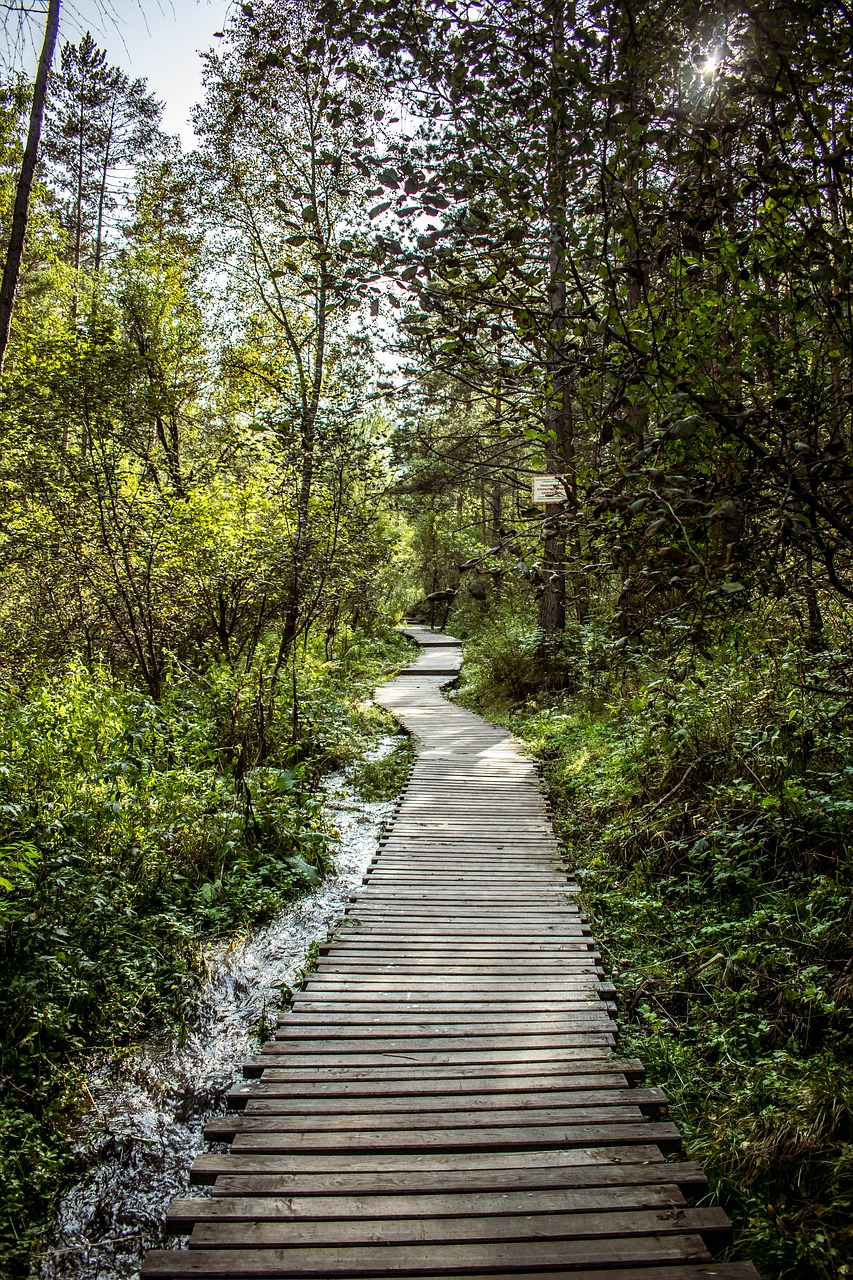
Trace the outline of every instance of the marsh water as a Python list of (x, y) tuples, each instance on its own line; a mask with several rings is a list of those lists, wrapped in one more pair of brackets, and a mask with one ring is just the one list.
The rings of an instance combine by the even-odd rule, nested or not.
[[(189, 1188), (189, 1168), (195, 1156), (210, 1147), (201, 1136), (207, 1117), (224, 1110), (224, 1094), (241, 1076), (241, 1062), (257, 1049), (252, 1030), (280, 999), (281, 987), (294, 983), (312, 941), (323, 941), (330, 926), (340, 917), (376, 849), (382, 825), (390, 815), (394, 802), (361, 802), (338, 774), (326, 780), (327, 809), (339, 834), (333, 872), (316, 892), (299, 900), (266, 925), (207, 953), (208, 973), (190, 1032), (182, 1044), (168, 1038), (144, 1045), (123, 1061), (94, 1064), (85, 1084), (93, 1104), (78, 1134), (77, 1149), (83, 1174), (62, 1199), (54, 1238), (46, 1244), (37, 1263), (40, 1280), (126, 1280), (137, 1275), (146, 1249), (164, 1245), (163, 1223), (169, 1202), (177, 1195), (204, 1194), (204, 1188)], [(373, 755), (374, 760), (389, 752), (396, 739), (388, 737)]]

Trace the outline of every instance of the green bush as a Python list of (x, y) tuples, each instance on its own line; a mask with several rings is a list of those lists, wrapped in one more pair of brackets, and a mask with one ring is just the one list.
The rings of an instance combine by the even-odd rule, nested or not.
[(853, 1260), (853, 1062), (853, 711), (840, 654), (807, 652), (789, 640), (782, 623), (684, 658), (667, 652), (625, 653), (616, 665), (612, 645), (590, 628), (572, 676), (577, 693), (542, 692), (513, 707), (507, 682), (493, 683), (495, 666), (480, 656), (504, 645), (505, 636), (482, 636), (468, 651), (463, 697), (511, 727), (541, 761), (571, 866), (581, 882), (586, 909), (618, 989), (622, 1023), (620, 1051), (644, 1059), (650, 1080), (665, 1085), (689, 1155), (702, 1161), (737, 1230), (735, 1256), (751, 1256), (773, 1279), (844, 1276)]
[(163, 1026), (182, 1031), (191, 1021), (203, 971), (201, 949), (208, 940), (269, 918), (291, 899), (318, 883), (328, 867), (329, 832), (316, 782), (325, 771), (357, 761), (394, 722), (366, 700), (374, 681), (406, 660), (407, 643), (395, 634), (382, 643), (355, 636), (341, 659), (329, 660), (310, 649), (299, 654), (294, 714), (292, 681), (260, 748), (254, 717), (261, 675), (215, 666), (193, 679), (175, 673), (158, 705), (103, 669), (72, 663), (58, 675), (0, 691), (0, 922), (5, 937), (0, 967), (0, 1071), (4, 1095), (0, 1161), (0, 1260), (11, 1275), (24, 1275), (30, 1244), (46, 1226), (67, 1164), (67, 1128), (87, 1102), (81, 1079), (89, 1053), (117, 1053)]

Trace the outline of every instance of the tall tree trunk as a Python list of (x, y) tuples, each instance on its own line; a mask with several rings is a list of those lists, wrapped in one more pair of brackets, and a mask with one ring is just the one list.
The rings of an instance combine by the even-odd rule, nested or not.
[[(490, 496), (492, 540), (493, 545), (499, 545), (502, 540), (501, 528), (503, 524), (501, 475), (499, 471), (493, 478), (491, 487)], [(499, 334), (496, 345), (496, 359), (497, 377), (495, 387), (495, 436), (500, 439), (503, 427), (502, 341)]]
[(86, 80), (81, 72), (80, 95), (78, 162), (77, 160), (76, 218), (74, 252), (75, 287), (72, 302), (72, 320), (76, 327), (79, 310), (79, 298), (80, 266), (82, 254), (82, 223), (84, 166), (85, 104)]
[[(573, 453), (571, 400), (565, 365), (566, 281), (566, 220), (568, 156), (565, 97), (566, 88), (565, 55), (565, 0), (554, 0), (551, 37), (551, 69), (549, 89), (548, 168), (549, 268), (548, 298), (549, 314), (548, 392), (546, 462), (548, 473), (558, 474), (566, 471)], [(565, 539), (560, 520), (546, 524), (542, 561), (545, 583), (539, 606), (539, 627), (548, 636), (565, 629)], [(564, 512), (566, 503), (554, 507), (555, 512)]]
[(100, 272), (102, 253), (103, 231), (103, 223), (105, 206), (106, 188), (111, 157), (111, 147), (115, 123), (116, 101), (116, 94), (114, 94), (111, 105), (109, 126), (105, 143), (104, 154), (99, 192), (95, 250), (94, 269), (96, 274)]
[(493, 481), (490, 493), (491, 527), (491, 537), (494, 545), (498, 545), (502, 541), (503, 507), (503, 498), (501, 481), (499, 477)]
[[(314, 356), (314, 366), (309, 395), (304, 396), (300, 436), (301, 450), (300, 476), (296, 507), (297, 521), (292, 558), (290, 598), (287, 605), (277, 660), (270, 681), (270, 698), (274, 697), (283, 663), (296, 638), (303, 605), (303, 574), (310, 541), (311, 501), (315, 464), (316, 424), (325, 372), (325, 350), (327, 321), (328, 277), (323, 270), (317, 304), (317, 335)], [(272, 703), (268, 718), (272, 720)]]
[(60, 11), (60, 0), (49, 0), (47, 12), (43, 44), (39, 60), (33, 94), (27, 138), (15, 199), (9, 243), (7, 249), (0, 294), (0, 376), (2, 372), (9, 339), (16, 290), (19, 279), (28, 219), (31, 193), (37, 159), (43, 120), (48, 78), (56, 44)]

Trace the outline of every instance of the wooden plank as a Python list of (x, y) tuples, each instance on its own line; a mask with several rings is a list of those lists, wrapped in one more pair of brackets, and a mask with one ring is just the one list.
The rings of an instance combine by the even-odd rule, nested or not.
[(264, 1078), (318, 1083), (325, 1081), (339, 1085), (346, 1082), (373, 1081), (383, 1083), (417, 1082), (424, 1092), (441, 1091), (449, 1082), (493, 1078), (508, 1088), (513, 1078), (538, 1080), (546, 1088), (548, 1077), (563, 1080), (570, 1077), (617, 1072), (629, 1079), (640, 1081), (646, 1076), (642, 1063), (637, 1060), (621, 1059), (594, 1051), (574, 1051), (574, 1055), (565, 1054), (554, 1060), (548, 1059), (501, 1063), (498, 1069), (489, 1062), (463, 1062), (454, 1056), (447, 1062), (434, 1062), (426, 1072), (420, 1057), (417, 1064), (396, 1057), (385, 1063), (382, 1071), (356, 1063), (349, 1059), (333, 1064), (329, 1060), (319, 1065), (313, 1062), (306, 1069), (287, 1058), (282, 1064), (266, 1056), (250, 1060), (264, 1070)]
[[(526, 1033), (524, 1028), (515, 1028), (512, 1034), (486, 1029), (484, 1035), (471, 1034), (459, 1035), (450, 1027), (446, 1033), (428, 1029), (424, 1035), (409, 1034), (408, 1030), (396, 1035), (386, 1035), (383, 1029), (366, 1027), (363, 1035), (330, 1032), (324, 1037), (299, 1036), (292, 1045), (287, 1036), (278, 1037), (261, 1047), (261, 1052), (279, 1054), (298, 1051), (302, 1056), (314, 1054), (326, 1055), (332, 1050), (336, 1058), (346, 1054), (406, 1053), (414, 1050), (421, 1054), (475, 1051), (482, 1054), (490, 1051), (511, 1053), (542, 1050), (552, 1053), (580, 1047), (608, 1047), (612, 1039), (610, 1033), (594, 1031)], [(369, 1048), (361, 1043), (370, 1040)]]
[(392, 992), (396, 989), (421, 990), (427, 995), (441, 991), (442, 978), (447, 991), (472, 992), (471, 998), (479, 998), (480, 993), (505, 993), (510, 996), (535, 994), (549, 998), (570, 998), (579, 990), (589, 990), (600, 975), (596, 965), (578, 966), (573, 975), (560, 975), (550, 966), (532, 966), (525, 978), (516, 978), (512, 971), (499, 966), (490, 969), (483, 966), (451, 965), (437, 962), (433, 967), (399, 965), (395, 963), (369, 966), (370, 972), (361, 972), (355, 966), (349, 982), (345, 971), (337, 967), (311, 974), (306, 984), (305, 992), (356, 993), (378, 988)]
[(528, 1089), (517, 1089), (511, 1081), (505, 1088), (497, 1081), (488, 1093), (482, 1089), (479, 1081), (460, 1080), (454, 1093), (422, 1094), (408, 1082), (384, 1082), (374, 1090), (370, 1081), (363, 1085), (348, 1085), (346, 1094), (335, 1093), (339, 1086), (322, 1083), (315, 1088), (310, 1085), (295, 1085), (289, 1081), (263, 1080), (231, 1090), (226, 1096), (229, 1105), (241, 1110), (249, 1102), (258, 1103), (269, 1101), (291, 1113), (360, 1112), (376, 1109), (446, 1112), (461, 1110), (489, 1111), (532, 1107), (569, 1108), (592, 1105), (599, 1099), (603, 1105), (634, 1105), (654, 1113), (667, 1103), (665, 1092), (659, 1088), (629, 1088), (624, 1076), (591, 1075), (579, 1078), (581, 1083), (573, 1087), (564, 1080), (559, 1088), (539, 1088), (536, 1081), (528, 1082)]
[(500, 1268), (544, 1269), (558, 1266), (566, 1269), (635, 1263), (704, 1262), (711, 1258), (706, 1247), (699, 1236), (666, 1235), (624, 1239), (539, 1241), (423, 1245), (414, 1251), (407, 1245), (227, 1249), (153, 1250), (147, 1255), (141, 1272), (142, 1276), (176, 1277), (334, 1277), (416, 1275), (433, 1270), (477, 1274)]
[(595, 987), (588, 987), (589, 996), (579, 987), (576, 997), (563, 1000), (538, 1000), (536, 996), (517, 997), (511, 992), (497, 992), (485, 993), (477, 1000), (472, 1000), (463, 993), (448, 996), (442, 992), (378, 992), (371, 996), (366, 993), (350, 997), (340, 992), (325, 992), (321, 989), (294, 997), (291, 1002), (292, 1012), (318, 1014), (328, 1011), (346, 1010), (352, 1014), (366, 1014), (381, 1009), (390, 1014), (401, 1014), (405, 1012), (423, 1012), (427, 1014), (472, 1014), (479, 1011), (503, 1012), (524, 1016), (533, 1011), (541, 1015), (552, 1014), (565, 1014), (595, 1006), (610, 1010), (613, 1002), (598, 1000)]
[[(234, 1154), (287, 1152), (300, 1153), (344, 1152), (348, 1153), (379, 1152), (512, 1151), (547, 1149), (557, 1145), (561, 1147), (614, 1146), (655, 1144), (663, 1151), (680, 1151), (681, 1139), (676, 1125), (665, 1121), (657, 1122), (644, 1119), (636, 1123), (573, 1125), (562, 1123), (512, 1127), (482, 1126), (475, 1128), (453, 1128), (335, 1131), (275, 1131), (271, 1125), (268, 1132), (237, 1132), (232, 1144)], [(217, 1133), (217, 1121), (211, 1120), (209, 1132)]]
[(534, 1248), (543, 1240), (577, 1241), (617, 1237), (622, 1241), (633, 1236), (661, 1236), (688, 1233), (712, 1238), (717, 1248), (729, 1242), (732, 1231), (727, 1216), (719, 1209), (695, 1209), (679, 1206), (668, 1206), (660, 1208), (536, 1215), (535, 1225), (528, 1214), (393, 1219), (283, 1220), (202, 1221), (194, 1227), (189, 1243), (190, 1249), (241, 1247), (247, 1248), (364, 1246), (381, 1243), (391, 1247), (397, 1244), (437, 1245), (476, 1242), (488, 1243), (526, 1241)]
[[(647, 1144), (547, 1149), (496, 1151), (455, 1151), (375, 1152), (368, 1154), (357, 1152), (302, 1153), (297, 1157), (280, 1153), (211, 1153), (198, 1156), (191, 1167), (191, 1181), (198, 1183), (218, 1174), (255, 1173), (315, 1173), (387, 1173), (439, 1171), (446, 1177), (450, 1173), (464, 1173), (464, 1177), (477, 1170), (510, 1170), (595, 1166), (621, 1167), (629, 1163), (647, 1164), (664, 1163), (664, 1156), (652, 1138)], [(666, 1165), (667, 1178), (671, 1167)]]
[(602, 1046), (556, 1049), (527, 1049), (485, 1050), (452, 1048), (440, 1051), (411, 1046), (393, 1051), (361, 1051), (354, 1049), (349, 1053), (336, 1054), (331, 1052), (304, 1053), (284, 1047), (278, 1052), (269, 1051), (244, 1063), (244, 1076), (270, 1067), (293, 1067), (314, 1070), (348, 1067), (374, 1069), (395, 1069), (404, 1064), (422, 1072), (438, 1067), (517, 1065), (527, 1068), (551, 1062), (556, 1068), (571, 1060), (588, 1062), (594, 1060), (601, 1048), (609, 1047), (612, 1038), (596, 1032)]
[[(456, 1192), (469, 1196), (477, 1192), (531, 1189), (564, 1191), (573, 1188), (607, 1188), (648, 1185), (678, 1185), (693, 1193), (706, 1190), (707, 1183), (703, 1170), (696, 1162), (665, 1163), (657, 1150), (656, 1158), (633, 1163), (623, 1159), (617, 1164), (592, 1163), (575, 1165), (538, 1163), (525, 1167), (402, 1170), (387, 1172), (330, 1171), (326, 1172), (294, 1172), (289, 1168), (270, 1173), (269, 1163), (282, 1160), (278, 1157), (231, 1157), (225, 1172), (216, 1173), (224, 1157), (200, 1157), (193, 1169), (193, 1182), (212, 1186), (212, 1195), (255, 1195), (404, 1194), (421, 1196)], [(255, 1169), (255, 1160), (264, 1162), (264, 1169)], [(242, 1171), (235, 1172), (235, 1160)]]
[(290, 1084), (264, 1081), (241, 1091), (233, 1090), (226, 1097), (228, 1104), (249, 1114), (272, 1113), (287, 1115), (364, 1115), (372, 1111), (380, 1114), (405, 1112), (427, 1115), (446, 1114), (472, 1111), (482, 1119), (487, 1112), (513, 1112), (584, 1108), (595, 1106), (631, 1106), (655, 1114), (667, 1103), (663, 1089), (632, 1089), (625, 1086), (612, 1088), (598, 1087), (575, 1090), (483, 1093), (479, 1092), (460, 1093), (454, 1096), (422, 1097), (414, 1093), (398, 1095), (388, 1093), (332, 1099), (327, 1094), (295, 1095)]
[[(322, 1173), (254, 1171), (222, 1174), (210, 1179), (213, 1196), (281, 1196), (310, 1198), (314, 1196), (373, 1198), (379, 1196), (404, 1197), (427, 1206), (428, 1201), (438, 1196), (456, 1195), (464, 1200), (476, 1195), (520, 1195), (534, 1191), (540, 1195), (550, 1191), (563, 1197), (570, 1191), (621, 1194), (624, 1189), (634, 1187), (683, 1187), (692, 1194), (705, 1189), (707, 1185), (703, 1169), (695, 1162), (663, 1163), (658, 1156), (657, 1162), (561, 1166), (535, 1165), (519, 1168), (400, 1171), (372, 1173), (345, 1171)], [(234, 1157), (239, 1164), (249, 1164), (252, 1157)]]
[[(386, 1016), (401, 1013), (418, 1013), (451, 1017), (480, 1011), (524, 1017), (533, 1011), (543, 1017), (549, 1013), (568, 1014), (591, 1007), (580, 991), (578, 999), (537, 1001), (533, 996), (525, 1000), (514, 999), (511, 995), (502, 1000), (493, 993), (473, 1002), (464, 992), (454, 1001), (452, 994), (417, 992), (402, 992), (395, 995), (385, 992), (373, 997), (362, 995), (350, 999), (338, 993), (324, 993), (318, 990), (308, 997), (292, 1001), (292, 1012), (319, 1014), (326, 1012), (369, 1013), (380, 1011)], [(616, 1008), (610, 1001), (599, 1002), (599, 1006), (611, 1012)]]
[(528, 878), (521, 880), (495, 874), (490, 890), (474, 888), (473, 880), (435, 881), (427, 892), (423, 887), (424, 881), (423, 872), (417, 875), (389, 871), (383, 868), (374, 870), (365, 876), (363, 890), (356, 900), (363, 901), (456, 902), (462, 900), (480, 905), (485, 909), (505, 901), (506, 895), (512, 893), (519, 903), (535, 905), (558, 903), (569, 909), (575, 907), (579, 888), (569, 885), (554, 885), (552, 876), (543, 876), (533, 886)]
[[(499, 980), (511, 979), (521, 989), (530, 988), (537, 983), (541, 988), (546, 978), (548, 986), (570, 985), (585, 977), (601, 977), (601, 968), (588, 951), (566, 949), (555, 954), (530, 953), (528, 970), (520, 972), (522, 957), (495, 948), (491, 961), (488, 953), (477, 956), (467, 949), (424, 948), (420, 962), (408, 964), (405, 959), (405, 949), (396, 952), (386, 947), (373, 948), (354, 946), (350, 948), (336, 948), (328, 953), (329, 963), (308, 976), (308, 982), (321, 982), (336, 974), (346, 977), (350, 973), (354, 981), (380, 980), (384, 977), (409, 974), (437, 978), (446, 972), (447, 976), (459, 979), (480, 976), (494, 983)], [(351, 957), (352, 966), (341, 967)]]
[[(445, 965), (458, 966), (500, 975), (506, 971), (513, 972), (520, 983), (530, 982), (526, 974), (547, 969), (568, 981), (580, 974), (598, 972), (597, 953), (591, 950), (587, 939), (575, 941), (553, 941), (532, 946), (517, 945), (507, 938), (502, 946), (499, 939), (493, 937), (488, 944), (475, 945), (465, 939), (437, 946), (420, 948), (417, 958), (409, 960), (413, 948), (408, 940), (372, 940), (351, 935), (344, 938), (337, 938), (322, 950), (317, 973), (321, 974), (346, 962), (348, 970), (358, 976), (355, 966), (360, 960), (376, 970), (383, 961), (387, 967), (404, 966), (414, 970)], [(522, 969), (521, 965), (526, 955), (530, 969)]]
[(335, 1036), (392, 1035), (399, 1036), (448, 1034), (470, 1036), (564, 1032), (595, 1029), (615, 1030), (615, 1022), (601, 1002), (591, 1002), (566, 1012), (541, 1013), (534, 1007), (529, 1010), (523, 1023), (516, 1011), (502, 1012), (498, 1009), (477, 1009), (473, 1011), (440, 1013), (406, 1010), (394, 1013), (384, 1011), (354, 1012), (331, 1003), (319, 1013), (296, 1008), (277, 1018), (276, 1040), (301, 1037), (303, 1033), (314, 1037), (325, 1029)]
[(688, 1205), (683, 1192), (674, 1182), (590, 1188), (535, 1190), (508, 1190), (497, 1192), (376, 1195), (261, 1196), (251, 1194), (180, 1199), (173, 1201), (167, 1213), (166, 1228), (173, 1233), (187, 1234), (197, 1222), (254, 1220), (259, 1221), (405, 1219), (525, 1214), (576, 1213), (607, 1210), (669, 1208)]
[(623, 1099), (624, 1105), (608, 1103), (585, 1107), (530, 1107), (515, 1111), (510, 1107), (484, 1115), (478, 1111), (454, 1111), (439, 1124), (434, 1111), (337, 1111), (330, 1107), (322, 1114), (286, 1111), (281, 1107), (248, 1104), (238, 1115), (214, 1116), (205, 1124), (205, 1138), (211, 1142), (229, 1142), (239, 1134), (310, 1134), (311, 1139), (333, 1140), (337, 1147), (343, 1140), (351, 1139), (354, 1147), (362, 1133), (385, 1135), (376, 1142), (391, 1142), (387, 1135), (394, 1133), (393, 1144), (400, 1138), (408, 1144), (415, 1143), (415, 1131), (428, 1130), (430, 1146), (451, 1134), (442, 1144), (456, 1143), (456, 1130), (475, 1130), (467, 1138), (464, 1146), (493, 1146), (494, 1142), (480, 1142), (480, 1135), (493, 1133), (488, 1127), (525, 1130), (525, 1140), (529, 1140), (528, 1130), (547, 1135), (544, 1130), (576, 1129), (577, 1125), (606, 1126), (643, 1123), (643, 1111)]
[(381, 921), (397, 927), (402, 921), (414, 924), (422, 921), (431, 926), (442, 924), (453, 924), (457, 926), (467, 921), (475, 921), (474, 935), (484, 931), (493, 938), (498, 930), (512, 932), (520, 927), (529, 928), (536, 934), (540, 928), (559, 929), (575, 929), (580, 918), (580, 912), (568, 906), (543, 904), (537, 905), (491, 905), (484, 924), (482, 904), (453, 903), (452, 908), (443, 903), (393, 901), (373, 902), (369, 894), (365, 894), (358, 902), (348, 907), (345, 913), (355, 924), (363, 928), (368, 921), (373, 928)]
[(539, 931), (517, 926), (502, 926), (489, 933), (473, 932), (462, 923), (454, 927), (426, 922), (415, 922), (411, 925), (361, 923), (359, 919), (354, 919), (352, 924), (337, 934), (329, 944), (321, 944), (320, 954), (325, 956), (334, 951), (340, 956), (345, 951), (419, 951), (428, 959), (433, 954), (480, 956), (479, 964), (505, 957), (504, 963), (520, 961), (526, 952), (532, 960), (559, 957), (576, 958), (579, 962), (596, 952), (587, 929), (580, 920), (572, 926)]
[(503, 1070), (499, 1076), (481, 1068), (438, 1069), (425, 1076), (421, 1070), (399, 1069), (385, 1073), (351, 1071), (311, 1073), (275, 1068), (265, 1070), (262, 1081), (247, 1087), (253, 1092), (275, 1087), (288, 1090), (293, 1097), (314, 1096), (328, 1097), (379, 1096), (448, 1097), (490, 1091), (491, 1096), (530, 1092), (538, 1096), (563, 1091), (628, 1087), (628, 1079), (642, 1078), (641, 1070), (634, 1076), (630, 1064), (615, 1060), (597, 1065), (577, 1064), (577, 1071), (559, 1067), (552, 1071)]
[(420, 975), (426, 978), (473, 978), (478, 976), (491, 980), (492, 984), (512, 978), (514, 988), (542, 990), (543, 984), (567, 987), (575, 986), (584, 979), (600, 979), (601, 967), (584, 952), (564, 951), (555, 955), (541, 956), (531, 953), (528, 970), (519, 973), (521, 957), (515, 963), (512, 955), (501, 951), (489, 964), (482, 954), (460, 950), (432, 952), (411, 963), (406, 960), (406, 952), (382, 948), (371, 949), (355, 947), (346, 950), (336, 947), (307, 978), (308, 983), (321, 983), (336, 975), (339, 981), (351, 975), (353, 981), (381, 980), (388, 976)]
[(553, 1016), (549, 1019), (532, 1017), (528, 1024), (521, 1023), (515, 1018), (496, 1020), (490, 1015), (466, 1015), (464, 1019), (441, 1018), (424, 1021), (421, 1014), (409, 1020), (398, 1014), (390, 1021), (363, 1015), (317, 1017), (292, 1013), (276, 1031), (274, 1037), (276, 1043), (297, 1042), (304, 1048), (325, 1031), (324, 1040), (332, 1039), (338, 1049), (349, 1041), (360, 1040), (373, 1042), (389, 1038), (426, 1040), (447, 1039), (463, 1042), (462, 1047), (472, 1040), (505, 1041), (509, 1038), (514, 1044), (523, 1042), (526, 1047), (540, 1047), (557, 1039), (560, 1044), (576, 1042), (576, 1033), (600, 1030), (615, 1034), (615, 1021), (605, 1012), (576, 1012), (570, 1019)]
[[(407, 946), (432, 946), (436, 950), (450, 942), (458, 940), (468, 946), (483, 944), (498, 949), (503, 937), (509, 943), (518, 946), (534, 941), (534, 932), (539, 950), (543, 946), (538, 940), (543, 935), (535, 931), (526, 932), (515, 925), (493, 932), (481, 924), (472, 924), (468, 929), (464, 922), (457, 924), (415, 924), (357, 924), (351, 933), (361, 942), (369, 942), (371, 947), (383, 942), (405, 942)], [(578, 925), (567, 927), (560, 925), (557, 936), (566, 939), (584, 937), (584, 929)], [(543, 929), (543, 933), (551, 932), (551, 926)]]
[[(634, 1266), (602, 1269), (585, 1265), (583, 1269), (583, 1280), (760, 1280), (759, 1274), (750, 1262), (725, 1263), (703, 1262), (699, 1263), (663, 1262), (638, 1267)], [(491, 1266), (485, 1271), (465, 1273), (465, 1278), (478, 1274), (488, 1276), (490, 1280), (542, 1280), (546, 1276), (553, 1280), (579, 1280), (579, 1271), (569, 1262), (564, 1266), (549, 1266), (544, 1270), (519, 1269), (514, 1271), (498, 1270)], [(420, 1280), (464, 1280), (461, 1273), (444, 1271), (440, 1272), (416, 1272)], [(178, 1275), (165, 1259), (158, 1269), (143, 1269), (143, 1273), (162, 1277), (173, 1276), (178, 1280)], [(361, 1280), (386, 1280), (388, 1274), (375, 1271), (371, 1277), (364, 1276)], [(181, 1276), (188, 1274), (198, 1276), (210, 1274), (195, 1270), (189, 1273), (181, 1272)], [(280, 1271), (272, 1271), (269, 1275), (280, 1275)]]
[(552, 988), (557, 992), (598, 990), (602, 980), (600, 966), (583, 958), (573, 964), (571, 958), (532, 962), (530, 968), (522, 975), (517, 967), (497, 960), (491, 964), (475, 962), (464, 956), (441, 955), (409, 964), (404, 957), (382, 952), (374, 959), (356, 953), (350, 961), (337, 955), (329, 956), (316, 971), (308, 975), (306, 985), (313, 984), (320, 988), (336, 983), (346, 987), (348, 977), (355, 984), (370, 984), (396, 978), (422, 979), (433, 983), (443, 977), (459, 985), (503, 990), (511, 997), (515, 992), (547, 998)]

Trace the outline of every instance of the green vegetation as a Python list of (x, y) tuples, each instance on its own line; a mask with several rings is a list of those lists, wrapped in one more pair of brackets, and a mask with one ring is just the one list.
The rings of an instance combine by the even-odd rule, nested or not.
[[(81, 1071), (92, 1050), (118, 1054), (153, 1029), (188, 1025), (204, 941), (260, 920), (323, 875), (328, 847), (316, 795), (324, 771), (341, 767), (366, 798), (392, 796), (408, 769), (408, 743), (381, 760), (372, 751), (384, 720), (366, 704), (371, 682), (404, 658), (393, 626), (405, 610), (470, 639), (462, 696), (515, 728), (542, 758), (572, 860), (622, 993), (626, 1043), (668, 1087), (681, 1126), (738, 1220), (738, 1245), (776, 1277), (848, 1275), (853, 1260), (850, 1229), (853, 743), (853, 88), (847, 6), (542, 0), (412, 6), (408, 0), (249, 0), (235, 8), (206, 63), (192, 154), (165, 135), (146, 83), (129, 81), (89, 36), (63, 44), (48, 82), (41, 150), (28, 210), (11, 211), (35, 158), (30, 86), (12, 74), (0, 88), (0, 213), (13, 289), (0, 298), (0, 926), (4, 930), (2, 1080), (6, 1111), (1, 1265), (21, 1276), (63, 1176), (67, 1130), (86, 1103)], [(531, 504), (531, 475), (552, 476), (552, 502)]]
[(220, 666), (193, 680), (178, 674), (168, 680), (159, 704), (100, 667), (88, 670), (77, 661), (23, 689), (6, 689), (0, 701), (0, 837), (4, 950), (0, 971), (0, 1071), (5, 1082), (2, 1109), (2, 1258), (13, 1274), (25, 1268), (28, 1245), (44, 1229), (67, 1167), (67, 1133), (87, 1101), (83, 1079), (92, 1052), (117, 1056), (159, 1028), (180, 1032), (190, 1023), (203, 971), (203, 944), (267, 919), (295, 896), (318, 884), (327, 867), (330, 832), (318, 799), (317, 782), (328, 769), (354, 765), (389, 728), (389, 720), (366, 700), (375, 682), (406, 659), (407, 644), (393, 632), (385, 642), (351, 639), (343, 662), (304, 652), (297, 665), (298, 713), (286, 702), (265, 761), (235, 775), (229, 738), (246, 681)]
[(356, 761), (348, 773), (348, 780), (360, 796), (367, 801), (391, 800), (403, 791), (414, 757), (414, 752), (410, 739), (401, 735), (393, 744), (389, 752), (375, 758), (363, 757)]
[(571, 689), (531, 690), (522, 659), (525, 648), (535, 654), (537, 636), (518, 627), (486, 630), (467, 647), (462, 699), (513, 729), (542, 763), (568, 860), (582, 884), (583, 900), (618, 991), (624, 1052), (644, 1060), (650, 1081), (665, 1086), (689, 1156), (700, 1160), (736, 1225), (736, 1256), (751, 1257), (772, 1277), (832, 1277), (845, 1274), (851, 1257), (853, 1097), (853, 889), (853, 714), (840, 652), (810, 653), (797, 644), (795, 622), (782, 604), (761, 622), (706, 655), (672, 660), (663, 652), (623, 650), (615, 662), (600, 630), (578, 629), (562, 668)]

